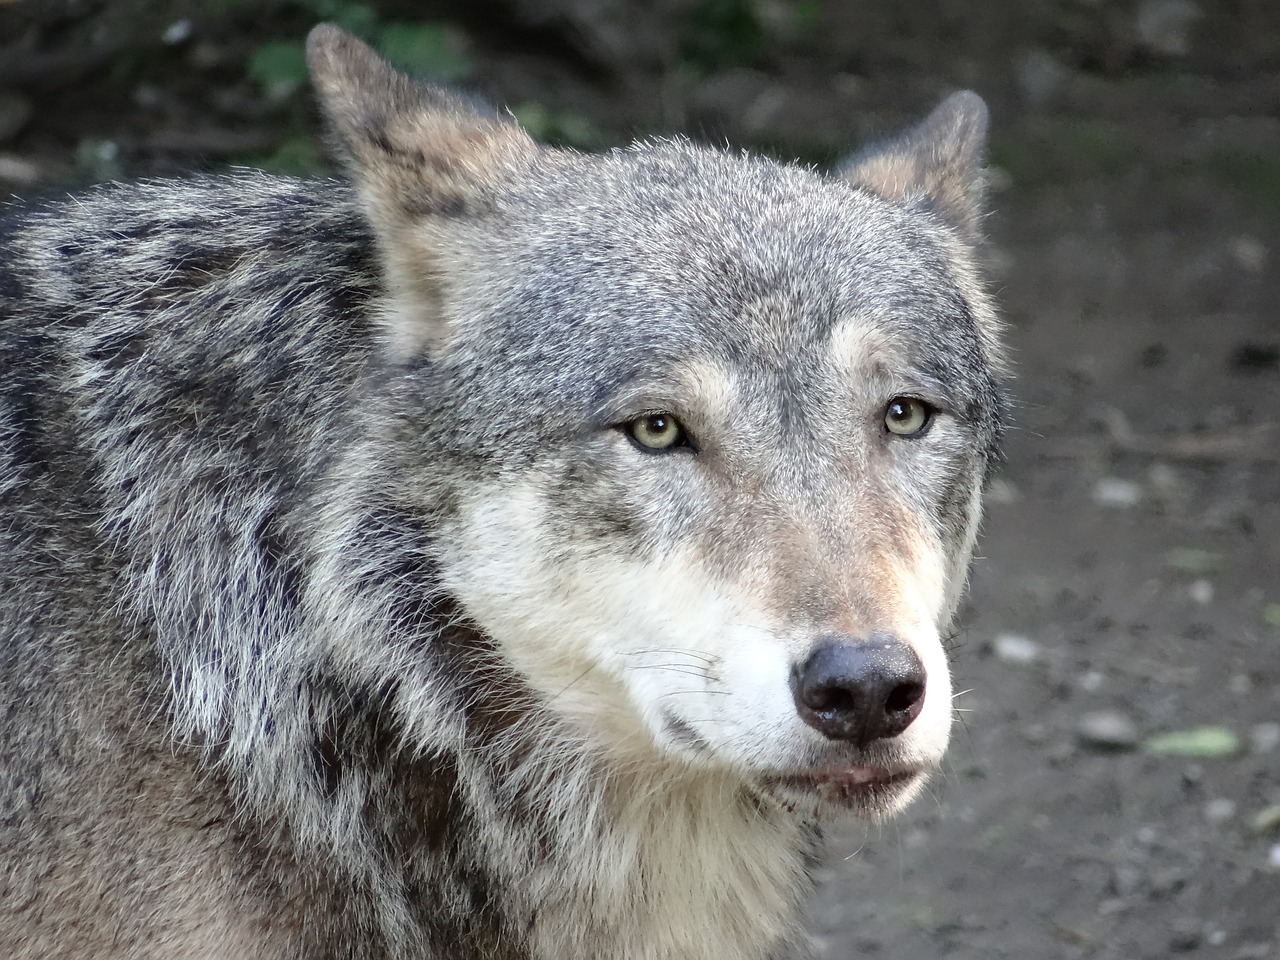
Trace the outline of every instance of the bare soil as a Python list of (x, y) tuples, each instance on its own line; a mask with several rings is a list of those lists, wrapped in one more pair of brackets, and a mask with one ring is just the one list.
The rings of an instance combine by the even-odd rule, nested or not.
[[(812, 909), (812, 926), (830, 958), (1163, 958), (1178, 954), (1238, 960), (1280, 957), (1280, 552), (1280, 7), (1265, 0), (1058, 0), (981, 4), (667, 0), (656, 4), (578, 0), (374, 3), (378, 16), (448, 21), (471, 65), (470, 83), (494, 101), (516, 104), (551, 138), (604, 146), (650, 132), (680, 132), (821, 163), (926, 111), (944, 92), (966, 85), (988, 97), (994, 122), (990, 266), (1008, 322), (1018, 404), (1005, 462), (992, 488), (985, 531), (954, 657), (962, 719), (945, 773), (907, 815), (885, 825), (838, 830)], [(33, 0), (0, 5), (0, 187), (25, 197), (101, 178), (220, 168), (230, 162), (315, 163), (298, 145), (317, 136), (305, 90), (270, 93), (246, 78), (246, 64), (264, 41), (301, 37), (322, 1), (168, 3)], [(1161, 754), (1152, 735), (1215, 727), (1189, 754)]]

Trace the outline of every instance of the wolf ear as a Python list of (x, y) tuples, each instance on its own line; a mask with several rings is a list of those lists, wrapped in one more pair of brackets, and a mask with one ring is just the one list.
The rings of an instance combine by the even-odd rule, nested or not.
[(900, 136), (857, 153), (838, 169), (838, 173), (855, 185), (891, 200), (923, 198), (949, 222), (970, 237), (976, 237), (984, 206), (985, 180), (982, 164), (987, 139), (988, 111), (984, 101), (972, 91), (960, 91), (949, 96), (921, 123)]
[(537, 148), (525, 132), (513, 121), (484, 117), (458, 96), (421, 86), (396, 70), (359, 39), (331, 24), (320, 24), (310, 32), (307, 42), (308, 66), (327, 121), (347, 155), (348, 165), (365, 193), (383, 215), (461, 214), (468, 201), (519, 167)]
[(518, 175), (540, 150), (515, 121), (485, 116), (458, 96), (421, 86), (396, 70), (363, 42), (331, 24), (315, 26), (307, 38), (307, 61), (322, 111), (342, 151), (378, 243), (390, 292), (411, 297), (417, 319), (400, 321), (398, 338), (418, 347), (443, 335), (443, 283), (439, 261), (451, 223), (479, 211), (503, 182)]

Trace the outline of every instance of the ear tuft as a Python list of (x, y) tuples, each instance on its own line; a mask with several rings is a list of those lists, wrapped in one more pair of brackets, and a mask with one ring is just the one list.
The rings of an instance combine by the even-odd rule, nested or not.
[(986, 145), (989, 119), (988, 109), (981, 97), (971, 91), (960, 91), (949, 96), (922, 122), (899, 137), (861, 151), (839, 168), (839, 174), (854, 184), (890, 200), (925, 199), (949, 222), (970, 237), (976, 237), (984, 206), (985, 180), (982, 163)]

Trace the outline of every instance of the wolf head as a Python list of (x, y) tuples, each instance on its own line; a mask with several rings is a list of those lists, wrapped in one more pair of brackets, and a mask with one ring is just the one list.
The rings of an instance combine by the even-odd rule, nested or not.
[(597, 156), (539, 147), (514, 123), (412, 83), (347, 34), (322, 26), (310, 36), (309, 57), (324, 112), (341, 146), (377, 244), (385, 276), (383, 365), (395, 415), (379, 470), (391, 497), (429, 520), (442, 588), (548, 713), (611, 763), (690, 776), (727, 771), (808, 815), (839, 809), (877, 816), (902, 805), (944, 753), (953, 712), (943, 637), (959, 601), (978, 523), (980, 490), (1000, 434), (998, 327), (974, 266), (986, 114), (976, 95), (954, 94), (912, 133), (860, 156), (836, 177), (675, 141), (649, 142)]

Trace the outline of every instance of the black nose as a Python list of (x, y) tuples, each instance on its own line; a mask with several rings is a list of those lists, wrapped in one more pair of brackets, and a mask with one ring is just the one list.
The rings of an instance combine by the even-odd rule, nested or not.
[(916, 719), (924, 704), (926, 677), (921, 661), (910, 647), (889, 636), (875, 634), (865, 642), (842, 636), (825, 637), (815, 646), (807, 660), (793, 671), (792, 682), (794, 697), (800, 718), (829, 739), (846, 741), (861, 747), (875, 740), (898, 736)]

